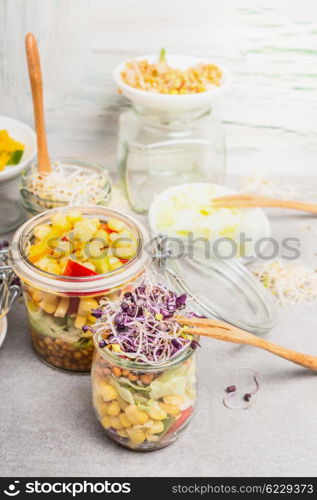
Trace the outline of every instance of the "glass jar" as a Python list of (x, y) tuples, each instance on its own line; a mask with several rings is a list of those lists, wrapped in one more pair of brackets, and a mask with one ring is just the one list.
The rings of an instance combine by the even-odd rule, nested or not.
[(121, 114), (119, 122), (118, 147), (118, 167), (131, 208), (138, 213), (145, 213), (156, 195), (168, 187), (179, 184), (191, 182), (210, 182), (222, 184), (224, 180), (225, 168), (225, 145), (223, 125), (211, 108), (182, 112), (162, 112), (132, 104), (134, 106)]
[[(96, 174), (97, 178), (96, 185), (90, 186), (88, 194), (92, 201), (84, 205), (105, 205), (109, 199), (111, 194), (111, 182), (108, 170), (96, 163), (92, 162), (86, 162), (81, 160), (69, 158), (51, 159), (52, 167), (62, 165), (67, 177), (71, 177), (79, 183), (82, 172)], [(80, 195), (76, 198), (69, 198), (65, 194), (63, 202), (53, 197), (42, 196), (35, 194), (30, 185), (31, 178), (34, 178), (34, 172), (37, 172), (37, 165), (31, 165), (22, 172), (20, 191), (22, 205), (26, 211), (28, 216), (31, 217), (49, 209), (56, 208), (61, 208), (68, 205), (81, 205), (84, 203), (78, 201)], [(83, 181), (83, 190), (85, 193), (85, 197), (87, 197), (87, 183)]]
[(179, 356), (159, 367), (132, 362), (114, 355), (108, 350), (99, 348), (99, 335), (95, 334), (95, 351), (92, 369), (92, 395), (94, 408), (97, 416), (108, 437), (126, 448), (142, 451), (150, 451), (166, 447), (176, 440), (186, 427), (193, 416), (196, 398), (196, 384), (195, 351), (190, 347)]
[(106, 274), (99, 274), (91, 276), (73, 277), (52, 274), (38, 268), (28, 260), (26, 255), (28, 244), (32, 241), (34, 228), (41, 224), (49, 223), (53, 213), (61, 211), (66, 214), (71, 211), (71, 207), (49, 210), (27, 221), (14, 235), (9, 252), (9, 263), (20, 280), (27, 310), (28, 319), (32, 341), (36, 353), (46, 362), (52, 366), (65, 370), (76, 372), (90, 372), (92, 357), (94, 347), (91, 332), (81, 330), (84, 324), (90, 324), (95, 319), (90, 316), (91, 309), (97, 307), (99, 298), (106, 296), (113, 298), (120, 295), (126, 286), (137, 283), (149, 264), (150, 257), (144, 250), (148, 240), (148, 235), (141, 225), (125, 215), (106, 208), (93, 206), (95, 207), (77, 207), (85, 217), (98, 217), (102, 222), (114, 217), (125, 223), (129, 230), (133, 232), (137, 242), (137, 248), (136, 255), (119, 268)]

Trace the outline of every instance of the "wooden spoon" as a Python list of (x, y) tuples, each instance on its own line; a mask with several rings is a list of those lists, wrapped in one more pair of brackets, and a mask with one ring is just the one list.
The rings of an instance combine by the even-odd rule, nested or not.
[(232, 343), (250, 345), (270, 352), (280, 357), (299, 365), (312, 370), (317, 371), (317, 357), (308, 355), (291, 350), (267, 341), (245, 331), (224, 322), (217, 320), (213, 320), (202, 318), (189, 318), (177, 316), (173, 318), (181, 325), (188, 325), (192, 328), (187, 333), (204, 336)]
[(242, 207), (271, 207), (286, 208), (309, 212), (313, 213), (317, 213), (317, 204), (311, 203), (302, 202), (293, 200), (288, 200), (276, 199), (268, 197), (251, 195), (247, 194), (236, 194), (234, 195), (229, 195), (216, 198), (212, 199), (212, 205), (217, 208), (223, 207), (227, 208), (231, 207), (235, 208)]
[(32, 93), (35, 122), (37, 137), (38, 159), (38, 168), (41, 173), (47, 173), (51, 172), (51, 167), (48, 153), (44, 118), (43, 97), (43, 92), (42, 77), (39, 53), (36, 41), (34, 36), (31, 32), (26, 35), (25, 42), (29, 74)]

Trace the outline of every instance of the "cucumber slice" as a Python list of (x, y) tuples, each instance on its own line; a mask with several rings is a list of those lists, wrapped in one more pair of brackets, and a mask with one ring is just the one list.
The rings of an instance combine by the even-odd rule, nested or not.
[(22, 150), (15, 150), (11, 155), (9, 160), (7, 164), (10, 165), (17, 165), (20, 161), (22, 157), (24, 151)]

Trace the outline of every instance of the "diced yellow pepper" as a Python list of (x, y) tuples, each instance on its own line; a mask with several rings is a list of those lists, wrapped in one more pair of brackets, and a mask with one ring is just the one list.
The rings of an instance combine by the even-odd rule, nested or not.
[(88, 298), (81, 298), (80, 301), (78, 309), (78, 314), (81, 315), (88, 317), (90, 314), (92, 309), (96, 309), (98, 306), (98, 301), (92, 298)]
[(92, 262), (94, 264), (96, 272), (97, 272), (100, 274), (105, 274), (108, 272), (109, 272), (110, 267), (109, 266), (109, 260), (107, 256), (105, 256), (105, 257), (97, 259), (93, 259)]
[(113, 231), (120, 232), (126, 230), (127, 228), (126, 224), (120, 220), (116, 218), (110, 218), (107, 222), (108, 227)]
[(42, 292), (42, 299), (40, 303), (41, 308), (47, 313), (52, 315), (55, 311), (57, 307), (59, 301), (59, 297), (55, 295), (44, 292)]
[(53, 251), (53, 247), (57, 237), (58, 239), (64, 232), (61, 228), (53, 227), (44, 239), (39, 243), (35, 245), (31, 245), (29, 252), (28, 259), (34, 263), (34, 262), (48, 253), (50, 253)]
[(66, 215), (60, 212), (56, 212), (58, 213), (54, 213), (51, 217), (51, 223), (53, 227), (56, 227), (62, 230), (62, 232), (67, 232), (71, 230), (72, 226), (72, 225), (67, 219)]
[(82, 213), (78, 210), (74, 210), (76, 209), (73, 210), (67, 214), (67, 220), (72, 224), (79, 221), (83, 219), (83, 217)]
[(40, 240), (41, 240), (47, 237), (51, 229), (51, 226), (48, 224), (41, 224), (35, 227), (33, 232), (34, 236)]
[(85, 325), (87, 316), (85, 315), (81, 315), (78, 313), (77, 313), (74, 325), (75, 327), (80, 329), (81, 328)]
[(111, 271), (119, 268), (122, 267), (123, 264), (122, 263), (119, 259), (113, 256), (110, 256), (108, 257), (109, 267)]

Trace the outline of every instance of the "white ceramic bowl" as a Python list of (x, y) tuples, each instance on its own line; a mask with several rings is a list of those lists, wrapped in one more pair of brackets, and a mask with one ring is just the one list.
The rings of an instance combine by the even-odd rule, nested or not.
[[(200, 199), (204, 205), (207, 198), (210, 199), (235, 193), (237, 192), (226, 186), (208, 183), (189, 183), (171, 187), (160, 193), (151, 204), (148, 215), (149, 219), (149, 223), (152, 235), (165, 234), (169, 237), (182, 239), (187, 238), (182, 236), (171, 227), (167, 229), (163, 229), (159, 226), (157, 218), (159, 211), (169, 217), (171, 213), (175, 214), (175, 208), (169, 206), (169, 201), (173, 195), (181, 193), (182, 199)], [(237, 229), (232, 237), (239, 246), (240, 238), (240, 234), (244, 233), (246, 238), (251, 238), (251, 242), (246, 244), (247, 254), (247, 258), (236, 256), (235, 259), (248, 262), (256, 258), (255, 246), (256, 242), (262, 238), (269, 238), (271, 233), (270, 224), (268, 219), (264, 212), (259, 208), (246, 208), (244, 209), (239, 209), (240, 214), (237, 220)], [(230, 236), (221, 232), (225, 231), (228, 224), (228, 215), (222, 215), (223, 223), (218, 219), (212, 222), (217, 225), (212, 227), (215, 233), (210, 240), (212, 242), (223, 237)], [(186, 217), (191, 217), (192, 212), (185, 209), (178, 218), (176, 223), (180, 230), (188, 228), (188, 224), (182, 224)], [(222, 243), (221, 250), (225, 256), (230, 253), (231, 247), (230, 243)], [(194, 239), (199, 239), (202, 235), (194, 229), (193, 231)], [(212, 194), (209, 198), (209, 189), (207, 196), (204, 194), (207, 186), (209, 186)], [(198, 223), (197, 219), (193, 218), (191, 223), (195, 228)], [(231, 215), (229, 221), (229, 226), (232, 224)], [(262, 252), (265, 245), (265, 241), (261, 247)]]
[(17, 120), (8, 117), (0, 116), (0, 130), (7, 130), (10, 136), (14, 139), (24, 144), (25, 148), (23, 155), (20, 161), (17, 165), (5, 167), (0, 173), (0, 183), (5, 182), (18, 176), (21, 172), (35, 157), (37, 152), (36, 137), (34, 130), (27, 125)]
[[(223, 66), (218, 64), (211, 60), (197, 58), (190, 56), (185, 56), (173, 54), (167, 54), (167, 63), (174, 68), (186, 69), (191, 66), (194, 66), (200, 62), (208, 64), (216, 64), (223, 71), (222, 82), (220, 87), (215, 86), (210, 90), (201, 93), (182, 95), (173, 95), (154, 93), (138, 89), (124, 83), (121, 76), (121, 72), (125, 69), (125, 62), (118, 65), (115, 69), (113, 75), (116, 83), (126, 97), (136, 104), (161, 111), (188, 111), (205, 107), (209, 105), (221, 95), (229, 86), (231, 79), (231, 73)], [(157, 62), (159, 56), (157, 55), (146, 55), (141, 57), (137, 57), (136, 60), (147, 60), (151, 63)]]
[(7, 319), (5, 315), (4, 317), (0, 318), (0, 349), (2, 345), (6, 336), (7, 330)]

